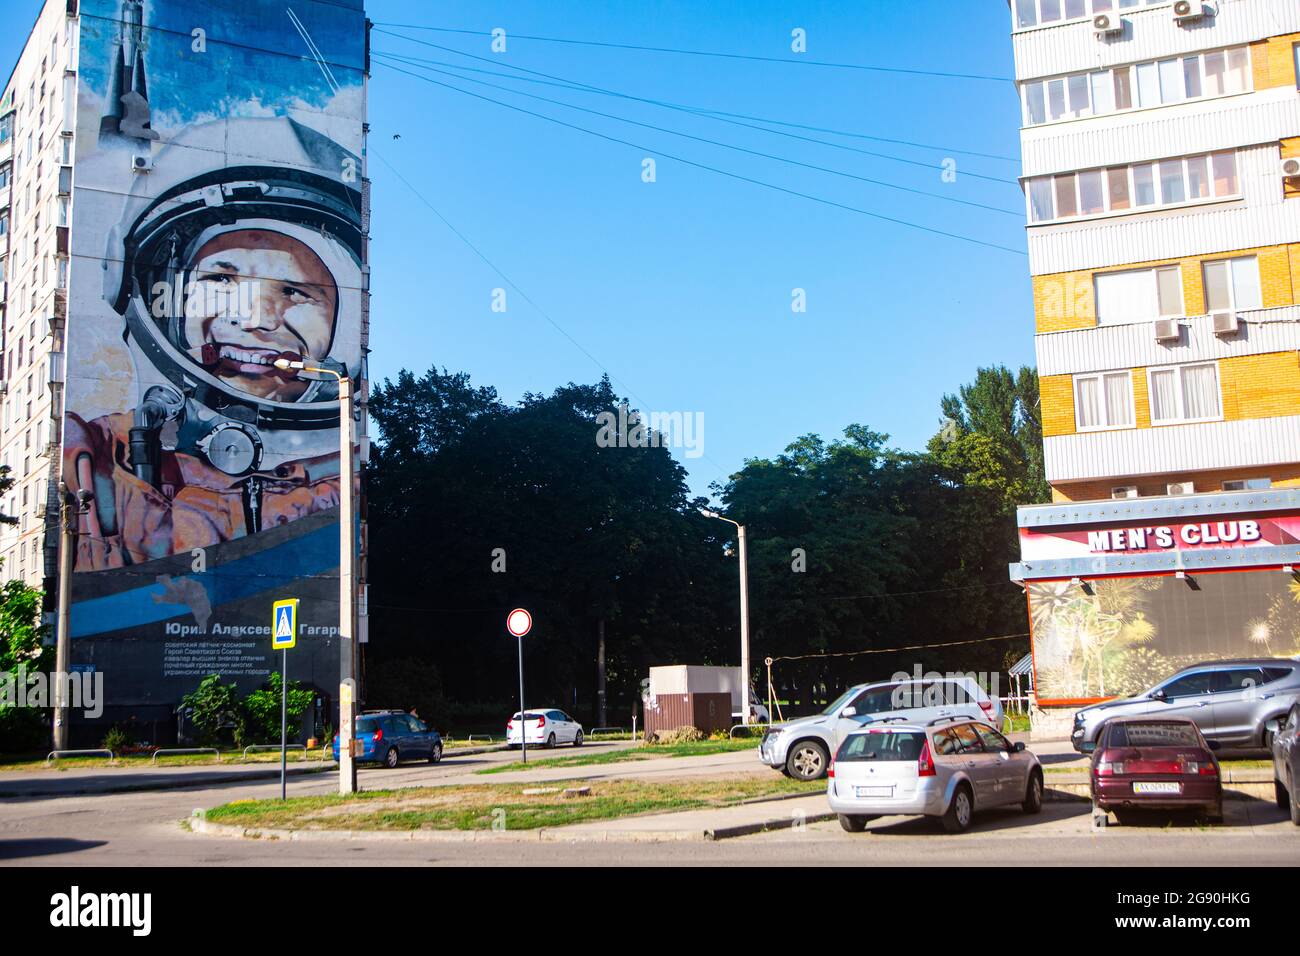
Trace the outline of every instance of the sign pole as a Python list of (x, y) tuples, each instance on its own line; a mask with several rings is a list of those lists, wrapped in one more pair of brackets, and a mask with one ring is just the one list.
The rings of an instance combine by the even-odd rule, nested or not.
[(282, 711), (281, 756), (281, 799), (286, 800), (287, 759), (286, 755), (287, 743), (287, 648), (282, 651)]
[(281, 714), (281, 800), (287, 799), (287, 651), (296, 645), (298, 603), (298, 599), (290, 598), (274, 602), (272, 618), (272, 649), (282, 649), (281, 683), (282, 687)]
[(522, 762), (526, 764), (527, 758), (526, 725), (527, 720), (524, 702), (524, 684), (522, 650), (522, 634), (517, 636), (519, 671), (520, 724), (521, 728), (521, 744)]
[(524, 695), (524, 676), (522, 650), (522, 639), (531, 629), (532, 618), (528, 611), (522, 608), (516, 608), (507, 615), (506, 623), (508, 632), (517, 638), (519, 676), (520, 724), (520, 738), (522, 758), (522, 762), (526, 764), (527, 760), (527, 743), (526, 739), (527, 723)]

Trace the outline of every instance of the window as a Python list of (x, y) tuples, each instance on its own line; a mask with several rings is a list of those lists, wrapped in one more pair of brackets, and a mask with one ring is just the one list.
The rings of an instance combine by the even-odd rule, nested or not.
[(1222, 152), (1098, 170), (1088, 170), (1029, 179), (1027, 191), (1030, 223), (1034, 223), (1101, 215), (1165, 206), (1175, 206), (1233, 198), (1239, 195), (1236, 153)]
[(1113, 11), (1117, 5), (1120, 10), (1134, 8), (1143, 4), (1152, 5), (1168, 2), (1168, 0), (1014, 0), (1013, 7), (1015, 28), (1021, 29), (1081, 19), (1097, 13)]
[(1154, 368), (1148, 371), (1151, 420), (1153, 425), (1214, 420), (1221, 418), (1220, 389), (1216, 362), (1203, 364)]
[(1162, 317), (1176, 317), (1184, 314), (1182, 294), (1181, 266), (1166, 266), (1157, 268), (1098, 274), (1095, 279), (1097, 320), (1099, 325), (1124, 324), (1149, 321)]
[(1222, 485), (1222, 491), (1267, 490), (1271, 488), (1271, 479), (1266, 477), (1256, 478), (1223, 481)]
[(1134, 415), (1131, 373), (1126, 371), (1100, 374), (1076, 376), (1074, 381), (1075, 393), (1076, 427), (1081, 431), (1134, 427)]
[(1204, 263), (1203, 269), (1208, 312), (1243, 311), (1262, 308), (1262, 296), (1257, 258), (1250, 256)]
[(1025, 121), (1029, 125), (1111, 113), (1136, 108), (1150, 108), (1179, 103), (1187, 100), (1230, 95), (1250, 91), (1253, 87), (1248, 47), (1241, 46), (1204, 53), (1143, 62), (1023, 83)]
[(1172, 699), (1197, 696), (1210, 693), (1216, 684), (1216, 673), (1211, 671), (1190, 674), (1173, 680), (1161, 687), (1167, 699)]

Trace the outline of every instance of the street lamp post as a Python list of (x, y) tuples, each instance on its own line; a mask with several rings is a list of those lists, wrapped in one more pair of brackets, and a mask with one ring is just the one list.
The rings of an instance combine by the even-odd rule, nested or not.
[(55, 750), (68, 750), (68, 702), (66, 698), (70, 651), (70, 612), (71, 582), (78, 529), (77, 518), (88, 509), (93, 497), (89, 490), (82, 489), (75, 495), (69, 490), (65, 482), (60, 481), (58, 485), (60, 508), (60, 535), (55, 677), (54, 675), (53, 745)]
[(340, 407), (340, 509), (339, 630), (340, 634), (339, 739), (339, 793), (344, 795), (357, 792), (357, 772), (354, 749), (356, 697), (357, 650), (355, 637), (356, 611), (354, 519), (354, 477), (352, 384), (346, 376), (336, 371), (282, 358), (274, 362), (275, 367), (284, 371), (293, 370), (334, 376), (338, 380)]
[(749, 685), (750, 657), (746, 533), (744, 525), (702, 507), (699, 512), (706, 517), (718, 519), (733, 524), (737, 530), (738, 544), (740, 595), (741, 669), (742, 673), (741, 704), (741, 724), (750, 724), (750, 702)]

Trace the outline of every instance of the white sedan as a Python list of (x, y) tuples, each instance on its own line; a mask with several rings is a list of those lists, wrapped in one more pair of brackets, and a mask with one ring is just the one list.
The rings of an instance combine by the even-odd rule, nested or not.
[(527, 734), (521, 741), (521, 726), (520, 713), (516, 712), (507, 724), (506, 741), (510, 747), (520, 747), (524, 740), (530, 746), (544, 746), (551, 749), (560, 743), (571, 743), (575, 746), (581, 746), (584, 740), (583, 727), (564, 712), (557, 709), (528, 710), (524, 725)]

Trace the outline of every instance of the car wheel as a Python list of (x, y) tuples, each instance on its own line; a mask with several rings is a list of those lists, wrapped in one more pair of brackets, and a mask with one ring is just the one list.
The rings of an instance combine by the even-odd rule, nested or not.
[(864, 830), (869, 819), (867, 816), (854, 814), (839, 814), (838, 817), (841, 827), (847, 832), (854, 833), (858, 833)]
[(1300, 826), (1300, 795), (1297, 794), (1296, 779), (1293, 774), (1292, 781), (1293, 784), (1289, 792), (1289, 808), (1291, 820), (1294, 825)]
[(962, 783), (955, 791), (951, 802), (941, 819), (944, 829), (950, 833), (958, 833), (963, 832), (969, 828), (973, 817), (973, 801), (969, 787)]
[(578, 730), (574, 739), (573, 744), (576, 747), (581, 747), (584, 741), (584, 736), (582, 730)]
[(429, 760), (430, 764), (436, 764), (441, 761), (443, 752), (443, 747), (441, 743), (436, 743), (431, 749)]
[(548, 749), (554, 749), (556, 745), (556, 738), (554, 733), (552, 732), (548, 737), (544, 746)]
[(1275, 802), (1278, 808), (1282, 810), (1289, 810), (1290, 806), (1290, 799), (1288, 791), (1280, 780), (1275, 779), (1274, 783), (1275, 789)]
[(1022, 811), (1028, 814), (1036, 814), (1041, 812), (1043, 803), (1043, 778), (1039, 772), (1031, 772), (1024, 801), (1022, 803)]
[(399, 764), (399, 754), (396, 747), (390, 747), (385, 756), (385, 766), (391, 769), (396, 768)]
[(827, 750), (820, 742), (812, 740), (798, 742), (791, 750), (787, 758), (786, 767), (791, 777), (805, 781), (818, 779), (825, 776), (828, 760)]
[(1224, 823), (1224, 818), (1222, 805), (1221, 803), (1213, 807), (1207, 808), (1205, 812), (1205, 822), (1211, 824), (1220, 825)]

